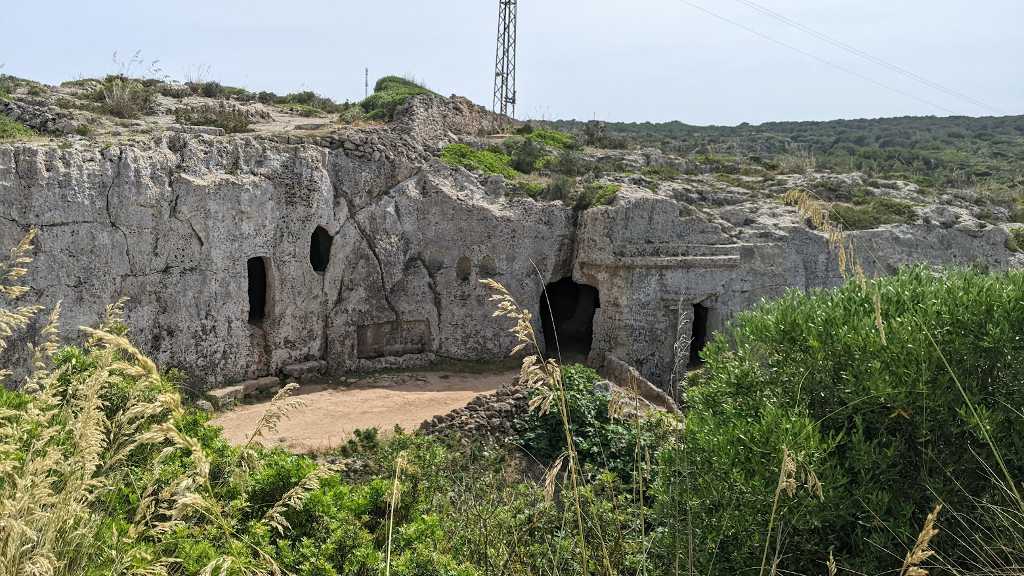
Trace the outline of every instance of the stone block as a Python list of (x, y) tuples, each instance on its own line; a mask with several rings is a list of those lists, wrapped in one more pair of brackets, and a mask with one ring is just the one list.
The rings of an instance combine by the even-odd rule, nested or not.
[(243, 386), (239, 385), (235, 385), (216, 389), (207, 392), (207, 397), (216, 409), (226, 409), (231, 407), (245, 396)]
[(310, 361), (286, 366), (282, 369), (282, 373), (289, 378), (296, 379), (300, 379), (306, 376), (311, 375), (319, 374), (323, 373), (326, 367), (326, 362), (319, 360)]
[(273, 376), (270, 376), (244, 382), (238, 385), (243, 389), (243, 396), (248, 396), (263, 392), (276, 392), (281, 386), (281, 380)]

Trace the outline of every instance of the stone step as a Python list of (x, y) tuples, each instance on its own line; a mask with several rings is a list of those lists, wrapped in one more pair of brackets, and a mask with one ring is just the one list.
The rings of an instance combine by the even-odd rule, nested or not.
[(286, 366), (282, 369), (282, 373), (289, 378), (299, 379), (304, 376), (322, 374), (326, 368), (326, 362), (322, 360), (313, 360), (305, 362)]
[(244, 389), (240, 384), (216, 389), (206, 392), (206, 396), (212, 404), (215, 409), (226, 409), (231, 407), (236, 403), (244, 398)]
[(222, 410), (231, 408), (234, 404), (259, 394), (269, 394), (276, 393), (282, 386), (280, 377), (268, 376), (235, 384), (230, 386), (219, 388), (206, 392), (206, 397), (216, 409)]
[(276, 393), (281, 387), (281, 380), (275, 376), (269, 376), (240, 383), (245, 397), (260, 393)]

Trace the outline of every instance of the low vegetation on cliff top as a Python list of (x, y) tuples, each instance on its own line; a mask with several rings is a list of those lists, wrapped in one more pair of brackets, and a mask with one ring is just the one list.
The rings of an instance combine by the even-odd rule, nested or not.
[(861, 172), (873, 177), (911, 181), (929, 189), (968, 188), (984, 184), (998, 185), (1020, 190), (1024, 180), (1020, 167), (1024, 157), (1024, 116), (978, 118), (960, 117), (916, 117), (808, 122), (776, 122), (759, 125), (719, 126), (691, 126), (678, 121), (660, 124), (562, 121), (548, 123), (551, 127), (585, 136), (589, 144), (606, 147), (656, 147), (666, 152), (690, 157), (709, 155), (750, 163), (770, 165), (812, 165), (818, 169), (840, 173)]
[(0, 115), (0, 141), (22, 139), (35, 135), (35, 132), (23, 125), (10, 119), (4, 115)]
[(381, 120), (391, 120), (394, 116), (395, 111), (412, 96), (423, 94), (435, 94), (435, 93), (416, 82), (409, 79), (397, 76), (387, 76), (378, 80), (375, 85), (373, 94), (361, 102), (360, 106), (370, 119)]
[[(934, 272), (918, 267), (887, 278), (809, 294), (795, 293), (742, 315), (704, 351), (705, 367), (690, 378), (685, 399), (686, 427), (665, 413), (637, 411), (634, 398), (606, 392), (593, 371), (532, 356), (524, 365), (523, 378), (532, 385), (534, 411), (518, 424), (517, 436), (504, 444), (454, 443), (401, 433), (384, 442), (373, 432), (360, 433), (341, 450), (316, 459), (263, 448), (255, 441), (300, 404), (282, 392), (247, 444), (231, 448), (202, 413), (183, 407), (173, 373), (164, 373), (132, 345), (115, 304), (97, 329), (84, 329), (84, 345), (62, 347), (57, 338), (58, 308), (50, 311), (32, 354), (34, 370), (13, 392), (0, 390), (0, 574), (400, 575), (897, 573), (1010, 574), (1024, 562), (1024, 509), (1019, 480), (1024, 473), (1023, 389), (1024, 273)], [(32, 250), (30, 236), (0, 268), (0, 348), (44, 310), (21, 302), (27, 292), (21, 285)], [(491, 283), (500, 316), (529, 350), (536, 345), (531, 318), (499, 284)], [(874, 293), (881, 294), (885, 337), (878, 331)]]
[(581, 147), (576, 137), (566, 133), (548, 129), (534, 129), (527, 124), (519, 133), (487, 148), (481, 149), (462, 143), (448, 145), (441, 151), (440, 160), (452, 166), (458, 166), (487, 175), (500, 175), (507, 179), (513, 193), (541, 200), (560, 201), (578, 210), (612, 204), (621, 187), (618, 183), (600, 182), (600, 177), (608, 172), (608, 167), (589, 159), (579, 151)]

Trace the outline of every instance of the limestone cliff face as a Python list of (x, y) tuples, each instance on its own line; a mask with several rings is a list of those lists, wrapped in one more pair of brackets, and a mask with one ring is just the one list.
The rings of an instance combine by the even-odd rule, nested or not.
[[(623, 187), (614, 204), (575, 214), (560, 203), (509, 197), (500, 183), (440, 164), (430, 153), (447, 142), (506, 129), (508, 123), (460, 99), (418, 98), (389, 127), (353, 128), (312, 138), (289, 135), (213, 136), (162, 131), (118, 140), (106, 146), (73, 137), (51, 142), (0, 145), (0, 246), (13, 246), (31, 225), (40, 229), (30, 282), (32, 299), (49, 305), (63, 299), (65, 337), (74, 341), (79, 325), (95, 324), (107, 304), (127, 296), (127, 319), (140, 346), (164, 366), (182, 368), (197, 391), (277, 372), (290, 365), (320, 360), (335, 372), (421, 365), (441, 359), (494, 360), (506, 357), (513, 344), (506, 322), (492, 318), (493, 307), (478, 280), (495, 277), (541, 322), (541, 294), (546, 284), (569, 277), (598, 291), (592, 327), (590, 361), (599, 366), (609, 354), (636, 367), (643, 376), (669, 390), (692, 360), (691, 340), (712, 333), (738, 312), (792, 288), (829, 287), (841, 282), (836, 259), (822, 235), (808, 228), (795, 210), (779, 203), (776, 194), (713, 190), (704, 180), (646, 190), (622, 178)], [(907, 263), (983, 265), (993, 270), (1024, 266), (1024, 257), (1006, 249), (1007, 231), (945, 206), (925, 206), (919, 223), (853, 233), (868, 274), (888, 273)]]
[[(543, 280), (570, 273), (574, 219), (569, 209), (491, 197), (467, 173), (394, 155), (392, 160), (353, 157), (343, 146), (338, 151), (310, 145), (285, 145), (258, 139), (175, 134), (157, 136), (149, 145), (75, 146), (0, 145), (0, 245), (12, 245), (32, 225), (40, 229), (31, 277), (32, 299), (50, 304), (63, 299), (65, 336), (74, 339), (77, 325), (96, 323), (106, 305), (123, 296), (129, 298), (127, 317), (136, 340), (163, 365), (183, 368), (198, 389), (276, 372), (288, 364), (323, 359), (337, 372), (430, 363), (440, 357), (473, 360), (505, 357), (511, 345), (505, 325), (490, 318), (493, 308), (478, 280), (493, 276), (536, 308), (544, 282), (536, 279), (535, 263)], [(310, 243), (318, 227), (327, 232), (329, 257), (322, 273), (313, 268)], [(250, 291), (265, 292), (261, 310), (253, 313)], [(259, 259), (263, 277), (254, 279), (250, 259)]]
[[(574, 275), (578, 281), (598, 288), (602, 305), (595, 315), (591, 361), (600, 361), (607, 353), (633, 364), (647, 379), (669, 390), (682, 377), (693, 358), (690, 351), (694, 343), (721, 329), (730, 318), (763, 300), (777, 298), (787, 290), (834, 287), (843, 281), (836, 255), (823, 234), (809, 229), (797, 212), (773, 199), (748, 199), (706, 204), (700, 208), (674, 198), (671, 190), (658, 194), (639, 189), (625, 190), (613, 206), (587, 210), (580, 220)], [(993, 271), (1024, 266), (1024, 257), (1006, 249), (1007, 229), (977, 221), (964, 214), (938, 222), (925, 215), (923, 223), (847, 233), (868, 276), (891, 274), (900, 266), (923, 263), (933, 265), (980, 266)]]

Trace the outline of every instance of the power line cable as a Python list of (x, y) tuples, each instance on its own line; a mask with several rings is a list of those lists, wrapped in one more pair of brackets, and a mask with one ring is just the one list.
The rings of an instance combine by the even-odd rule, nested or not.
[(950, 115), (959, 115), (956, 111), (911, 93), (876, 80), (859, 72), (821, 57), (813, 53), (776, 39), (737, 21), (721, 15), (688, 0), (679, 0), (679, 1), (722, 21), (731, 24), (757, 36), (813, 59), (821, 63), (839, 70), (882, 88), (912, 99), (940, 110)]
[(865, 60), (912, 79), (924, 85), (997, 114), (1003, 114), (1001, 110), (980, 100), (931, 80), (903, 67), (880, 58), (792, 19), (780, 13), (751, 0), (736, 0), (736, 1), (790, 26), (813, 36), (825, 42), (855, 55)]

